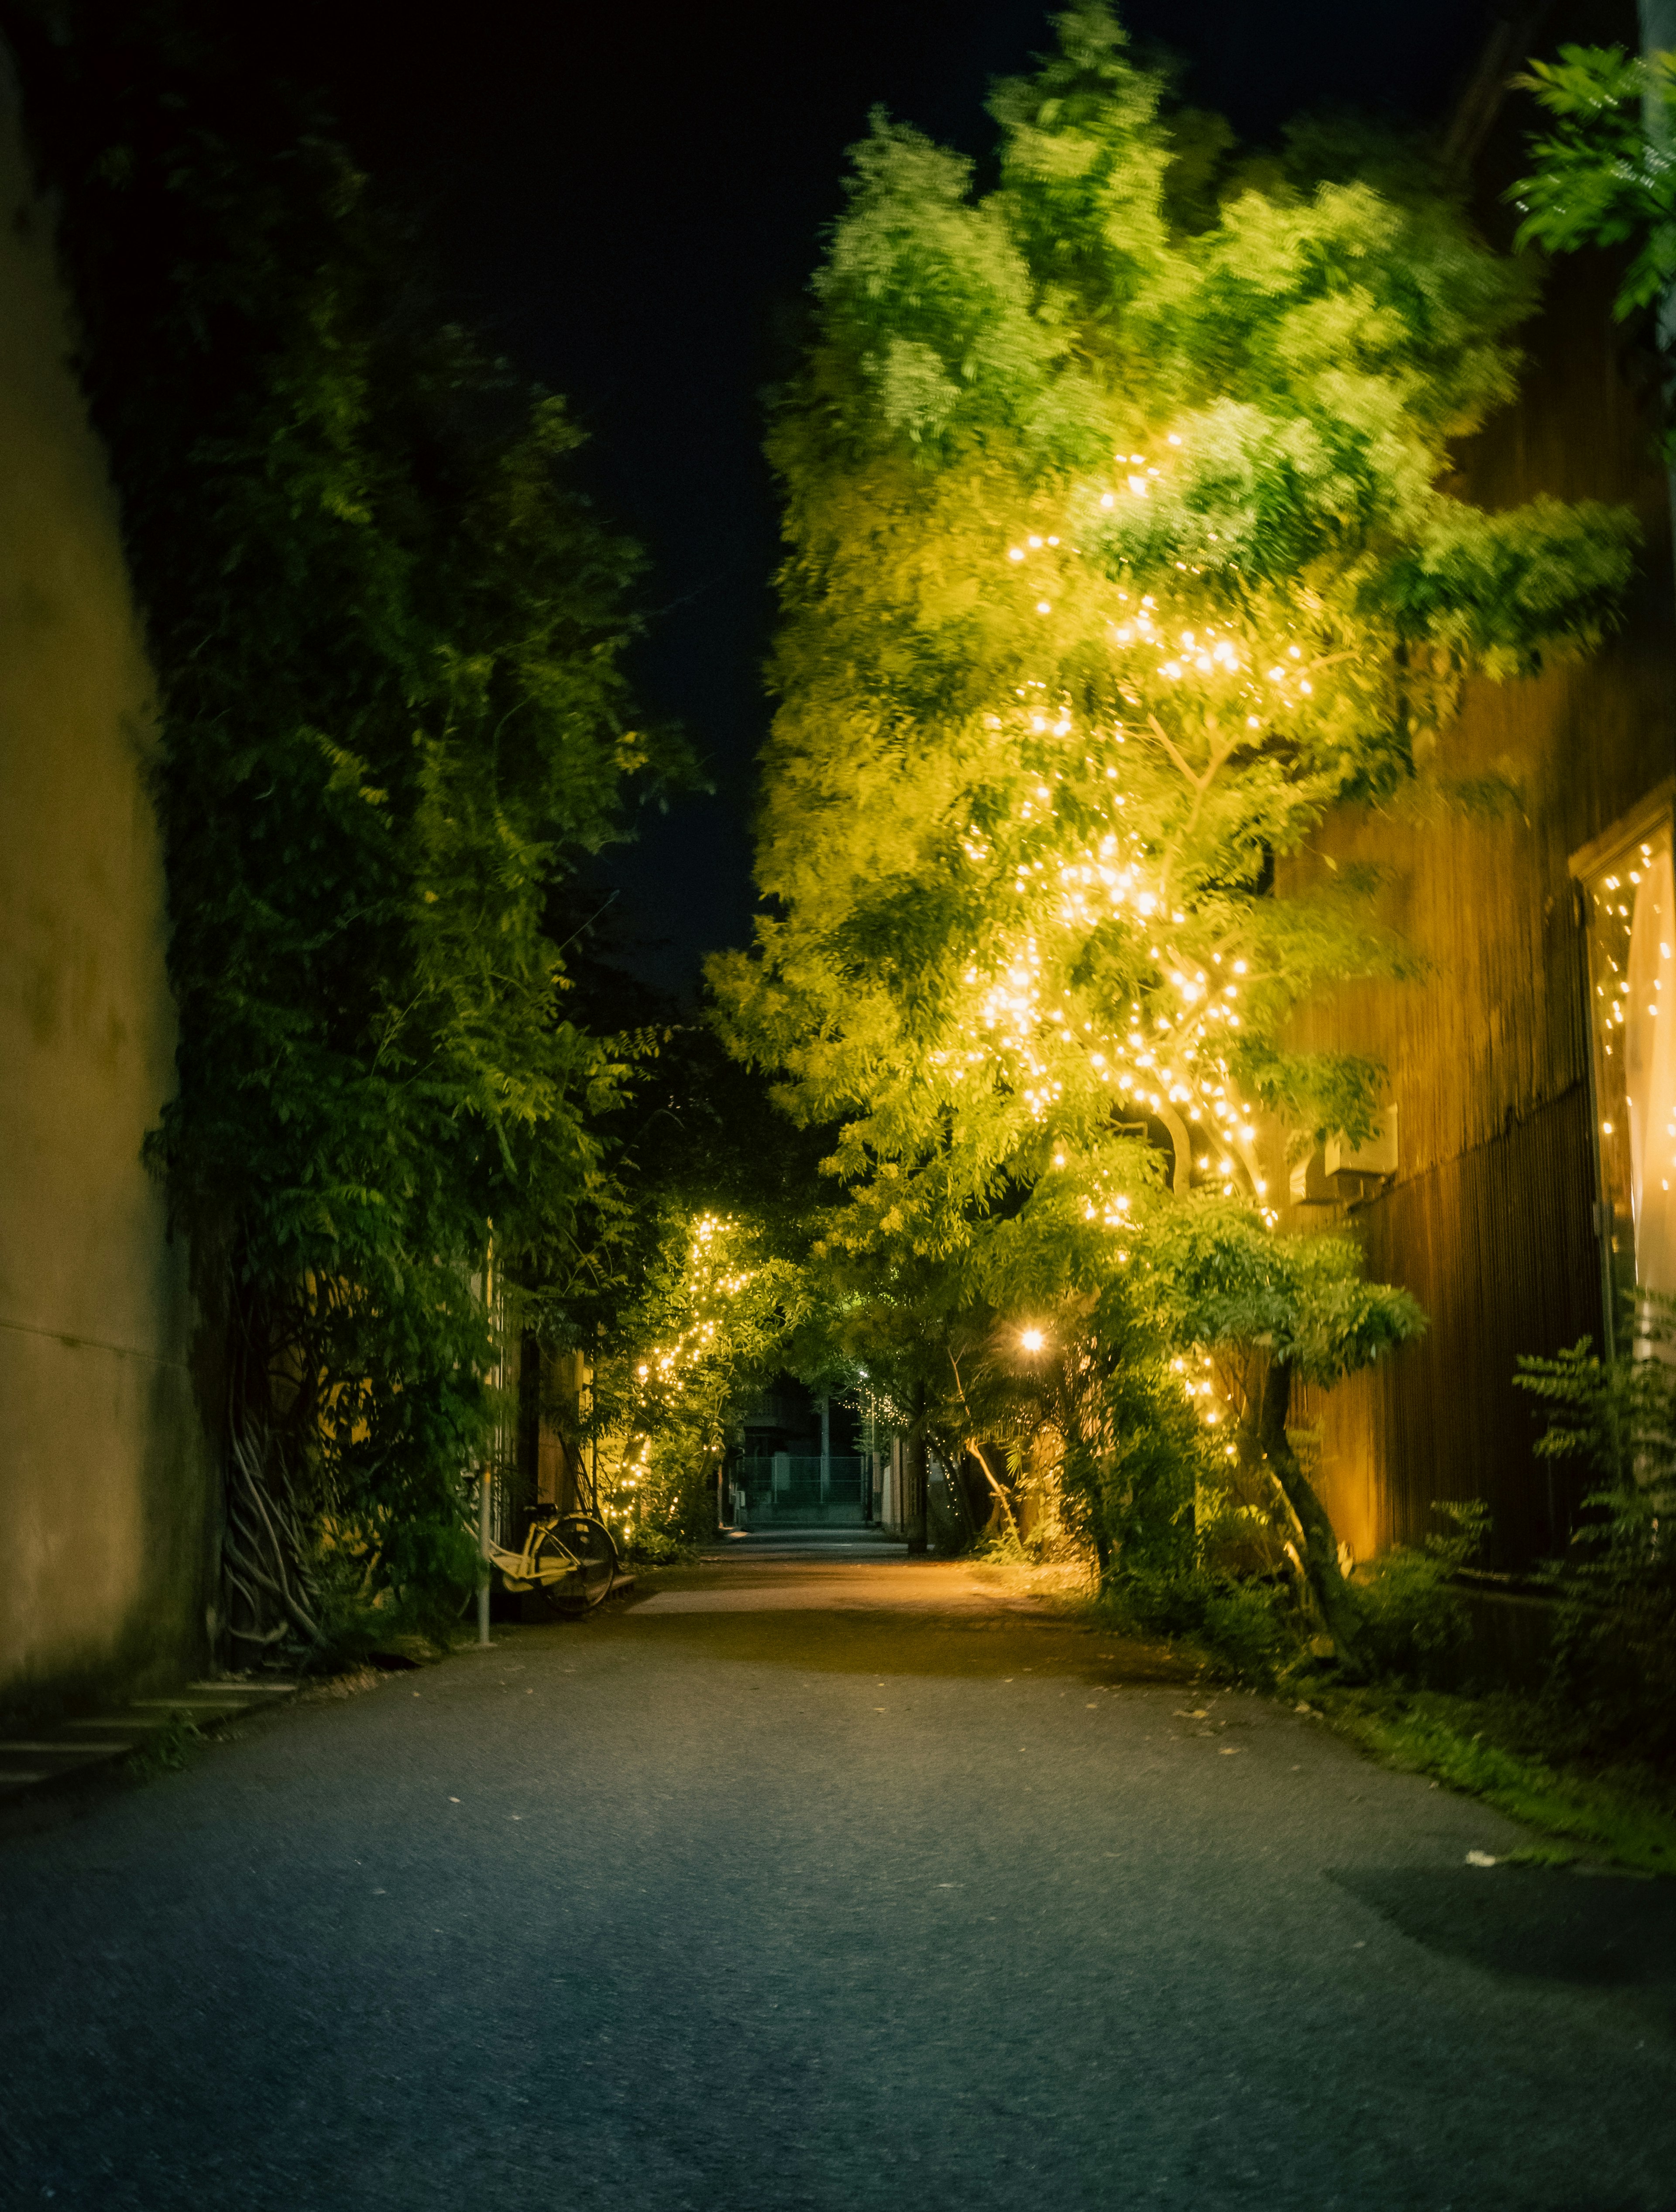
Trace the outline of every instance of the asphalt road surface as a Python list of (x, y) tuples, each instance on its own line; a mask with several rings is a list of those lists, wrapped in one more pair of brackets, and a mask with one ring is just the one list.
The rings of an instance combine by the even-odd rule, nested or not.
[(1599, 2212), (1676, 2206), (1676, 1886), (1470, 1864), (1521, 1840), (1502, 1819), (1416, 1778), (1378, 1771), (1306, 1717), (1252, 1697), (1199, 1690), (1163, 1657), (1002, 1607), (960, 1566), (765, 1560), (702, 1575), (612, 1618), (498, 1632), (493, 1649), (261, 1718), (174, 1776), (0, 1842), (1, 2205), (293, 2212), (871, 2212), (1260, 2208)]

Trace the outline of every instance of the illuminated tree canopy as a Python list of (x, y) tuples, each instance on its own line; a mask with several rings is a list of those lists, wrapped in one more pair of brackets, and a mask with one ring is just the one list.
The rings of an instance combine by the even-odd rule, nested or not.
[(762, 1215), (689, 1208), (671, 1200), (659, 1211), (657, 1238), (632, 1300), (616, 1320), (612, 1345), (595, 1365), (592, 1397), (604, 1513), (644, 1552), (702, 1528), (742, 1407), (768, 1385), (811, 1299), (808, 1276)]
[(1163, 1115), (1195, 1130), (1196, 1183), (1262, 1196), (1252, 1137), (1260, 1107), (1303, 1131), (1363, 1133), (1378, 1103), (1381, 1070), (1287, 1051), (1286, 1018), (1305, 995), (1351, 975), (1403, 971), (1406, 955), (1370, 925), (1361, 878), (1304, 898), (1272, 896), (1272, 870), (1341, 799), (1398, 799), (1472, 672), (1510, 679), (1597, 643), (1630, 569), (1632, 524), (1615, 511), (1545, 501), (1491, 516), (1445, 493), (1450, 446), (1512, 393), (1529, 276), (1476, 240), (1458, 209), (1414, 161), (1322, 131), (1294, 132), (1284, 157), (1227, 167), (1213, 205), (1202, 184), (1221, 141), (1201, 125), (1185, 147), (1105, 9), (1060, 18), (1060, 50), (1032, 77), (999, 87), (999, 183), (976, 198), (966, 161), (879, 118), (856, 154), (847, 208), (817, 280), (817, 335), (770, 442), (785, 488), (784, 618), (773, 672), (782, 702), (768, 750), (758, 878), (773, 908), (753, 955), (719, 962), (714, 978), (738, 1042), (786, 1072), (798, 1112), (846, 1119), (841, 1164), (853, 1177), (888, 1159), (914, 1171), (931, 1236), (1005, 1173), (1034, 1181), (1060, 1152), (1106, 1206), (1123, 1119)]
[[(1266, 1115), (1297, 1142), (1366, 1137), (1384, 1101), (1385, 1071), (1369, 1061), (1292, 1050), (1288, 1024), (1302, 1001), (1355, 978), (1410, 974), (1412, 956), (1375, 922), (1366, 872), (1288, 896), (1275, 874), (1337, 805), (1448, 798), (1448, 729), (1465, 679), (1517, 680), (1600, 642), (1630, 574), (1635, 525), (1624, 512), (1546, 500), (1491, 514), (1451, 494), (1452, 447), (1515, 392), (1517, 327), (1535, 304), (1529, 268), (1491, 252), (1422, 153), (1340, 125), (1297, 126), (1279, 154), (1242, 158), (1217, 119), (1175, 110), (1103, 5), (1059, 16), (1057, 52), (991, 99), (999, 137), (994, 188), (976, 191), (970, 163), (880, 116), (854, 155), (847, 207), (816, 280), (812, 343), (779, 406), (768, 450), (783, 484), (786, 556), (757, 857), (766, 915), (753, 950), (715, 962), (711, 975), (733, 1048), (776, 1073), (794, 1115), (841, 1123), (828, 1243), (890, 1279), (948, 1262), (950, 1304), (973, 1297), (1002, 1239), (1015, 1297), (1065, 1284), (1072, 1225), (1086, 1311), (1103, 1271), (1150, 1270), (1164, 1310), (1163, 1218), (1186, 1195), (1237, 1245), (1272, 1218), (1259, 1139)], [(1412, 1303), (1361, 1286), (1381, 1324), (1334, 1358), (1357, 1364), (1419, 1325)]]

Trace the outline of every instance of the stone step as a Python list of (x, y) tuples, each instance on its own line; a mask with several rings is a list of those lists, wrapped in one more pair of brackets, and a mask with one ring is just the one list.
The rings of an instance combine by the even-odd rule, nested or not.
[(85, 1730), (101, 1731), (124, 1729), (142, 1732), (167, 1726), (167, 1714), (153, 1714), (139, 1715), (126, 1713), (119, 1715), (108, 1715), (92, 1719), (81, 1719), (64, 1722), (59, 1725), (64, 1731)]
[(134, 1747), (132, 1741), (101, 1742), (82, 1740), (72, 1741), (33, 1741), (7, 1739), (0, 1741), (0, 1757), (9, 1758), (22, 1755), (54, 1755), (83, 1759), (124, 1754)]
[(189, 1712), (240, 1711), (249, 1710), (252, 1701), (225, 1692), (211, 1695), (200, 1692), (180, 1692), (169, 1697), (137, 1699), (132, 1701), (135, 1709), (141, 1711), (158, 1711)]
[(135, 1699), (124, 1711), (53, 1723), (52, 1736), (0, 1738), (0, 1795), (10, 1801), (30, 1788), (48, 1787), (87, 1769), (125, 1758), (141, 1747), (152, 1733), (182, 1720), (202, 1730), (294, 1697), (300, 1686), (294, 1680), (240, 1681), (224, 1679), (195, 1683), (170, 1695)]

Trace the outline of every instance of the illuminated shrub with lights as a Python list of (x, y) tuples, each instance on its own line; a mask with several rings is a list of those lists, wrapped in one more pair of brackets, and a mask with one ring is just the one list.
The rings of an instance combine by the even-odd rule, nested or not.
[(714, 1535), (717, 1472), (732, 1441), (740, 1409), (768, 1383), (780, 1361), (786, 1340), (808, 1302), (801, 1267), (777, 1249), (761, 1220), (671, 1204), (663, 1212), (656, 1243), (636, 1296), (616, 1317), (594, 1373), (592, 1428), (598, 1448), (601, 1513), (626, 1554), (652, 1563), (680, 1556), (691, 1541)]

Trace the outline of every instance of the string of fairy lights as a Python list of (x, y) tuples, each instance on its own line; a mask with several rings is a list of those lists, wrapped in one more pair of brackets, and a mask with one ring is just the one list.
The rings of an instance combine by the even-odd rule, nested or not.
[(732, 1248), (738, 1224), (732, 1218), (706, 1212), (691, 1224), (682, 1271), (680, 1303), (689, 1318), (668, 1342), (650, 1346), (635, 1364), (633, 1387), (617, 1431), (621, 1443), (609, 1496), (601, 1492), (601, 1516), (621, 1528), (641, 1518), (653, 1480), (653, 1458), (658, 1411), (685, 1398), (702, 1362), (715, 1352), (725, 1334), (724, 1304), (750, 1286), (753, 1271), (741, 1266)]
[[(1295, 635), (1281, 643), (1233, 620), (1173, 623), (1157, 592), (1116, 588), (1105, 629), (1119, 695), (1139, 711), (1096, 729), (1040, 682), (1018, 686), (1013, 711), (984, 718), (1022, 768), (1017, 803), (1009, 822), (972, 822), (960, 840), (968, 861), (1010, 878), (1019, 918), (962, 975), (967, 994), (953, 1018), (957, 1038), (932, 1057), (952, 1087), (993, 1068), (1038, 1127), (1069, 1118), (1074, 1091), (1106, 1090), (1116, 1105), (1162, 1119), (1205, 1184), (1249, 1193), (1272, 1225), (1277, 1219), (1256, 1149), (1256, 1113), (1236, 1079), (1235, 1053), (1254, 976), (1247, 951), (1176, 903), (1167, 879), (1168, 859), (1150, 852), (1131, 805), (1165, 767), (1183, 797), (1201, 802), (1228, 762), (1317, 702), (1318, 655)], [(1114, 920), (1126, 923), (1157, 981), (1136, 985), (1121, 1007), (1099, 1004), (1069, 980), (1094, 931)], [(1023, 576), (1037, 614), (1052, 615), (1077, 547), (1060, 532), (1031, 532), (1005, 548), (1006, 563)], [(1121, 484), (1100, 495), (1102, 510), (1151, 498), (1167, 476), (1169, 451), (1162, 460), (1119, 454)], [(1090, 1189), (1084, 1218), (1122, 1229), (1129, 1200)]]
[[(1643, 1180), (1657, 1173), (1661, 1191), (1668, 1193), (1676, 1167), (1676, 1152), (1666, 1149), (1676, 1137), (1676, 1093), (1661, 1102), (1649, 1096), (1646, 1102), (1647, 1128), (1619, 1132), (1615, 1115), (1630, 1113), (1629, 1068), (1623, 1033), (1645, 1018), (1656, 1019), (1664, 1010), (1661, 995), (1673, 958), (1672, 918), (1654, 903), (1649, 919), (1660, 925), (1657, 945), (1659, 973), (1632, 976), (1632, 952), (1643, 899), (1649, 895), (1658, 855), (1652, 842), (1643, 840), (1634, 862), (1618, 862), (1616, 872), (1603, 873), (1594, 886), (1594, 956), (1605, 979), (1595, 983), (1595, 995), (1604, 1001), (1596, 1032), (1603, 1060), (1602, 1102), (1608, 1109), (1600, 1123), (1602, 1134), (1609, 1139), (1639, 1137)], [(1657, 1145), (1654, 1123), (1662, 1120), (1664, 1144)], [(1654, 994), (1637, 1003), (1632, 995), (1637, 987)]]
[[(1007, 825), (973, 824), (961, 842), (971, 865), (1009, 872), (1020, 914), (999, 952), (966, 966), (958, 1045), (934, 1057), (955, 1085), (990, 1067), (1015, 1091), (1029, 1120), (1043, 1127), (1072, 1117), (1066, 1090), (1109, 1093), (1114, 1106), (1158, 1118), (1187, 1140), (1193, 1174), (1225, 1195), (1247, 1191), (1271, 1227), (1278, 1222), (1256, 1149), (1257, 1117), (1236, 1075), (1235, 1053), (1254, 979), (1248, 952), (1178, 902), (1167, 878), (1168, 855), (1149, 849), (1135, 802), (1172, 771), (1184, 799), (1201, 802), (1228, 761), (1319, 705), (1319, 657), (1297, 634), (1281, 641), (1226, 619), (1172, 618), (1159, 591), (1116, 587), (1104, 625), (1118, 695), (1133, 712), (1096, 730), (1041, 683), (1020, 685), (1012, 713), (987, 717), (987, 726), (1022, 763), (1016, 808)], [(1117, 921), (1152, 971), (1114, 1004), (1072, 987), (1073, 970), (1094, 933)], [(1005, 550), (1038, 616), (1053, 616), (1075, 547), (1062, 532), (1030, 532)], [(1115, 1233), (1114, 1258), (1127, 1264), (1133, 1203), (1091, 1159), (1080, 1165), (1082, 1216)], [(1169, 434), (1162, 458), (1118, 454), (1121, 480), (1099, 496), (1101, 511), (1151, 499), (1163, 487), (1180, 434)], [(1206, 1354), (1174, 1361), (1187, 1399), (1213, 1431), (1229, 1412)], [(1045, 1346), (1041, 1331), (1028, 1328), (1019, 1340), (1027, 1355)], [(1055, 1146), (1053, 1167), (1071, 1168), (1072, 1149)]]

